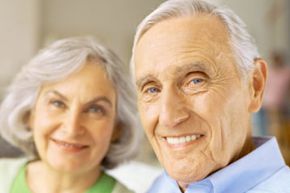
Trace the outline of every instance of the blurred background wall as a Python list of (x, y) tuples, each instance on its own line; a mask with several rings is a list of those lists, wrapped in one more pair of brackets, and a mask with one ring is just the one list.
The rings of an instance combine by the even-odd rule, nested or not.
[[(82, 1), (78, 0), (25, 0), (21, 1), (15, 0), (0, 0), (0, 22), (1, 26), (0, 35), (0, 66), (2, 70), (0, 72), (0, 93), (20, 66), (28, 61), (36, 52), (40, 48), (53, 40), (65, 37), (83, 35), (91, 35), (95, 36), (118, 53), (124, 62), (128, 63), (130, 56), (131, 47), (134, 33), (136, 27), (143, 17), (160, 4), (164, 0), (128, 0), (116, 1), (86, 0)], [(255, 38), (260, 51), (265, 58), (269, 59), (269, 53), (274, 49), (284, 50), (288, 52), (290, 43), (289, 36), (289, 0), (245, 0), (241, 1), (233, 0), (215, 0), (226, 4), (238, 13), (248, 26), (249, 30)]]
[(0, 96), (2, 95), (4, 87), (8, 84), (14, 74), (19, 68), (22, 64), (26, 62), (31, 56), (35, 54), (40, 45), (40, 22), (41, 24), (40, 9), (41, 5), (39, 0), (26, 0), (22, 1), (16, 0), (0, 0), (0, 65)]
[[(14, 75), (40, 48), (54, 40), (70, 36), (89, 35), (95, 36), (103, 43), (108, 46), (116, 52), (127, 65), (129, 62), (133, 38), (136, 27), (143, 17), (157, 7), (164, 0), (124, 0), (120, 1), (104, 0), (24, 0), (0, 0), (0, 69), (0, 101), (3, 96), (4, 89), (9, 83)], [(263, 57), (270, 61), (273, 50), (277, 50), (285, 55), (287, 59), (285, 62), (289, 65), (289, 52), (290, 40), (289, 36), (290, 28), (290, 5), (289, 0), (215, 0), (220, 3), (224, 3), (234, 10), (245, 22), (248, 26), (249, 30), (256, 40), (259, 49)], [(256, 122), (258, 130), (254, 130), (256, 134), (268, 134), (259, 130), (260, 125)]]

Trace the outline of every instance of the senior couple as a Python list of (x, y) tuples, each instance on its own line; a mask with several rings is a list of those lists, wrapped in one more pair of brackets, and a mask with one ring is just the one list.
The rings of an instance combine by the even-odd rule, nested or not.
[(267, 77), (267, 64), (260, 56), (252, 38), (240, 18), (229, 9), (201, 0), (168, 0), (163, 3), (139, 24), (135, 37), (131, 61), (132, 81), (128, 77), (125, 68), (115, 54), (91, 38), (71, 38), (57, 41), (42, 50), (26, 65), (21, 69), (8, 89), (0, 109), (0, 119), (1, 135), (12, 144), (21, 148), (27, 154), (26, 159), (0, 159), (0, 193), (126, 193), (131, 191), (114, 178), (107, 174), (107, 170), (115, 167), (122, 162), (132, 159), (136, 153), (139, 133), (135, 105), (135, 93), (137, 93), (137, 105), (143, 128), (165, 172), (156, 179), (149, 189), (148, 193), (290, 193), (290, 169), (285, 164), (274, 137), (252, 137), (251, 115), (259, 110)]

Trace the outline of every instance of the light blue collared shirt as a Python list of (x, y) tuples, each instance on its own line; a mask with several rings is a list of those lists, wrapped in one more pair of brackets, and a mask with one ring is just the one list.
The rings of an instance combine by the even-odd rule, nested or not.
[[(189, 185), (185, 193), (290, 193), (290, 168), (285, 163), (281, 154), (276, 140), (274, 137), (270, 138), (262, 137), (255, 137), (254, 142), (257, 148), (253, 151), (240, 159), (232, 163), (226, 167), (214, 173), (202, 180)], [(177, 182), (170, 177), (165, 171), (162, 175), (157, 178), (147, 193), (181, 193), (179, 188)]]

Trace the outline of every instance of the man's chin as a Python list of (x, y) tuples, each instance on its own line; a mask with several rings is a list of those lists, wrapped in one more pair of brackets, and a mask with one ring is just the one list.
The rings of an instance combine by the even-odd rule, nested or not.
[(173, 172), (175, 173), (168, 173), (169, 175), (170, 176), (178, 182), (178, 183), (189, 184), (200, 180), (203, 179), (203, 178), (194, 174), (190, 173), (179, 173)]
[(171, 164), (171, 168), (169, 164), (169, 166), (165, 167), (165, 169), (169, 176), (175, 180), (181, 185), (181, 184), (185, 185), (186, 184), (191, 184), (191, 183), (199, 181), (205, 178), (209, 175), (210, 172), (209, 171), (208, 173), (206, 168), (202, 169), (202, 167), (196, 168), (198, 167), (190, 167), (190, 165), (187, 165), (187, 167), (174, 168), (172, 167), (173, 165), (175, 166), (179, 164)]

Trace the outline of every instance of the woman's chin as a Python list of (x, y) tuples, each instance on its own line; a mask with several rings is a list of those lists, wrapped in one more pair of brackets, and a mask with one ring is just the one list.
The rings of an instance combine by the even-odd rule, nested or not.
[(79, 158), (80, 159), (69, 158), (65, 156), (48, 156), (47, 163), (53, 170), (63, 173), (79, 173), (83, 170), (87, 170), (86, 169), (87, 164), (85, 164), (85, 159)]
[(67, 162), (66, 164), (65, 162), (58, 160), (60, 161), (55, 160), (52, 162), (51, 160), (48, 164), (52, 169), (58, 172), (63, 173), (77, 173), (82, 170), (82, 168), (80, 164), (72, 163)]

